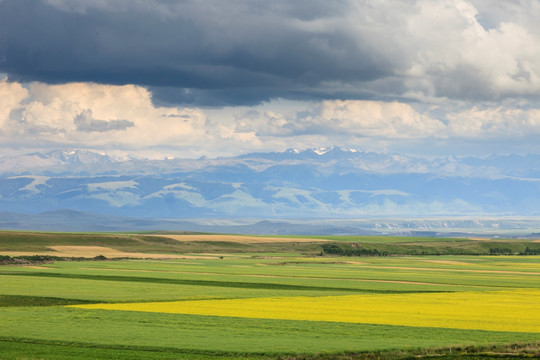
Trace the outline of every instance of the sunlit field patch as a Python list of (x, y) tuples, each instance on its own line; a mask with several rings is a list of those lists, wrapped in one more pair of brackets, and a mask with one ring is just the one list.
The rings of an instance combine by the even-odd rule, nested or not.
[(76, 305), (71, 307), (90, 309), (103, 309), (186, 314), (251, 318), (320, 321), (411, 326), (520, 332), (540, 332), (540, 308), (539, 304), (540, 290), (513, 290), (508, 291), (396, 294), (356, 295), (312, 297), (285, 297), (189, 301), (138, 303)]

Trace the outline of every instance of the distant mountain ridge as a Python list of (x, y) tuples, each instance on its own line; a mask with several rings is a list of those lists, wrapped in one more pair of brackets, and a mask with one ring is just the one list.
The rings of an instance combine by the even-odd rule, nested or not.
[(302, 150), (290, 149), (283, 152), (251, 153), (233, 157), (190, 159), (175, 159), (153, 160), (135, 157), (117, 157), (85, 150), (60, 149), (42, 153), (36, 152), (22, 155), (0, 156), (0, 174), (18, 174), (24, 171), (30, 171), (34, 175), (42, 175), (49, 172), (66, 173), (81, 168), (94, 175), (109, 174), (143, 173), (149, 171), (173, 172), (181, 169), (191, 169), (209, 166), (229, 166), (233, 164), (241, 164), (257, 169), (280, 164), (288, 164), (302, 162), (309, 164), (317, 164), (322, 168), (363, 170), (376, 173), (430, 173), (448, 176), (472, 176), (476, 177), (511, 176), (538, 176), (540, 172), (540, 155), (494, 155), (487, 158), (469, 157), (457, 158), (449, 157), (430, 160), (399, 154), (364, 152), (357, 149), (335, 147)]
[(11, 156), (0, 157), (0, 173), (13, 173), (32, 170), (42, 168), (64, 166), (90, 164), (98, 164), (116, 162), (120, 160), (109, 156), (86, 150), (54, 150), (49, 152), (43, 153), (36, 152), (28, 154)]
[(469, 236), (496, 237), (526, 237), (539, 238), (540, 218), (519, 219), (515, 218), (435, 218), (413, 219), (330, 219), (291, 220), (223, 219), (147, 219), (107, 215), (63, 209), (36, 214), (22, 214), (7, 212), (0, 212), (0, 229), (43, 231), (70, 231), (77, 232), (96, 231), (100, 232), (123, 231), (185, 231), (200, 232), (275, 235), (353, 235), (360, 236), (373, 235), (434, 236), (463, 237)]
[(401, 154), (376, 153), (338, 147), (326, 149), (290, 150), (283, 152), (245, 154), (237, 157), (151, 160), (138, 158), (119, 158), (84, 150), (61, 150), (0, 158), (0, 211), (22, 213), (39, 213), (63, 209), (141, 218), (255, 218), (266, 219), (355, 218), (432, 216), (540, 216), (540, 155), (422, 159)]

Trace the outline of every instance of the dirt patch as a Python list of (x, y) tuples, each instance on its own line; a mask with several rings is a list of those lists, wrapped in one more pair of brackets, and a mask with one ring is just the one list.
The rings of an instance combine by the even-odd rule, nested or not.
[(234, 242), (247, 244), (268, 243), (284, 243), (317, 242), (327, 242), (331, 240), (304, 238), (271, 237), (246, 236), (240, 235), (221, 235), (214, 234), (210, 235), (151, 235), (154, 236), (164, 237), (183, 242), (212, 241)]
[(124, 256), (125, 253), (111, 248), (98, 246), (50, 246), (51, 249), (54, 250), (57, 256), (87, 257), (94, 257), (100, 255), (108, 257), (119, 257)]

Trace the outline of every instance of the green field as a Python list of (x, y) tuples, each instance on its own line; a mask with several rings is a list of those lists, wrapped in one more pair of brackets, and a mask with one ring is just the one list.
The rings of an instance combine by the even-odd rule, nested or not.
[[(417, 255), (371, 256), (339, 256), (325, 252), (321, 244), (351, 245), (366, 244), (378, 249), (427, 244), (435, 249), (462, 249), (464, 244), (481, 249), (497, 248), (536, 249), (539, 242), (515, 239), (492, 241), (460, 239), (354, 238), (324, 238), (327, 242), (298, 241), (267, 243), (258, 240), (251, 243), (228, 243), (215, 234), (215, 248), (203, 250), (207, 241), (185, 242), (142, 234), (71, 234), (2, 232), (0, 236), (0, 255), (17, 251), (39, 254), (51, 254), (51, 246), (101, 246), (121, 251), (163, 255), (162, 259), (89, 260), (44, 262), (0, 266), (0, 359), (312, 359), (386, 359), (436, 355), (440, 358), (483, 359), (529, 357), (540, 351), (540, 332), (479, 330), (447, 327), (431, 327), (321, 321), (198, 315), (190, 314), (77, 308), (77, 304), (157, 302), (206, 300), (304, 297), (332, 297), (346, 295), (388, 296), (393, 294), (474, 293), (521, 290), (540, 291), (540, 256)], [(185, 259), (167, 259), (167, 254), (185, 255)], [(351, 312), (363, 311), (361, 304)]]
[[(205, 235), (194, 233), (139, 233), (135, 234), (113, 233), (64, 233), (0, 231), (0, 255), (21, 252), (32, 254), (47, 254), (62, 256), (60, 251), (50, 249), (55, 246), (93, 246), (110, 248), (120, 252), (164, 254), (210, 253), (259, 254), (294, 254), (315, 256), (324, 253), (339, 255), (353, 255), (361, 250), (374, 251), (388, 255), (497, 255), (540, 254), (540, 242), (529, 239), (482, 239), (388, 236), (259, 236), (249, 236), (241, 235), (242, 241), (230, 240), (236, 235)], [(178, 241), (170, 237), (181, 235), (185, 241)], [(209, 236), (205, 241), (194, 240), (199, 236)], [(225, 242), (222, 237), (228, 238)]]

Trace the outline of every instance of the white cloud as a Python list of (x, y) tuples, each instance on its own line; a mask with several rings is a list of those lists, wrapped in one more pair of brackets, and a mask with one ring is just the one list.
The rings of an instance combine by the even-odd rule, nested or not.
[(12, 111), (19, 109), (21, 103), (24, 99), (28, 97), (28, 89), (23, 88), (21, 84), (15, 82), (11, 83), (4, 79), (0, 80), (0, 131), (3, 131)]
[(15, 144), (55, 144), (59, 146), (74, 145), (96, 147), (105, 147), (109, 146), (135, 148), (158, 146), (159, 147), (190, 145), (195, 145), (202, 137), (206, 137), (205, 128), (206, 115), (199, 109), (168, 107), (157, 107), (152, 104), (151, 95), (145, 88), (133, 85), (117, 86), (86, 83), (74, 83), (59, 85), (49, 85), (41, 83), (32, 83), (26, 88), (15, 82), (4, 81), (0, 82), (0, 119), (5, 142)]
[(540, 134), (540, 109), (534, 108), (523, 109), (517, 102), (494, 106), (484, 104), (473, 107), (462, 107), (459, 111), (440, 105), (437, 114), (406, 103), (359, 100), (328, 100), (320, 102), (272, 102), (254, 107), (204, 109), (156, 106), (152, 102), (151, 93), (145, 88), (133, 85), (117, 86), (88, 83), (73, 83), (58, 85), (31, 83), (25, 86), (19, 83), (2, 80), (0, 84), (0, 140), (4, 149), (17, 147), (48, 148), (72, 147), (98, 150), (134, 152), (143, 156), (162, 157), (166, 155), (185, 156), (223, 156), (256, 151), (281, 151), (291, 147), (306, 148), (336, 145), (358, 147), (367, 150), (388, 151), (400, 144), (416, 150), (422, 147), (427, 155), (431, 153), (429, 147), (438, 142), (451, 149), (452, 142), (491, 140), (513, 143)]
[(320, 111), (320, 117), (315, 121), (321, 125), (325, 124), (329, 129), (336, 128), (345, 132), (361, 136), (372, 136), (386, 138), (419, 138), (429, 136), (438, 136), (445, 127), (440, 121), (433, 119), (426, 115), (418, 113), (410, 105), (396, 102), (364, 101), (357, 101), (349, 100), (347, 101), (324, 101), (321, 106)]
[(237, 117), (237, 131), (255, 132), (260, 136), (274, 136), (279, 137), (309, 135), (324, 135), (330, 137), (347, 135), (348, 136), (390, 138), (420, 138), (430, 136), (444, 136), (444, 123), (416, 111), (408, 104), (392, 102), (350, 100), (328, 100), (314, 105), (308, 110), (297, 111), (286, 115), (272, 111), (267, 111), (254, 117), (252, 113), (247, 113), (246, 117)]
[(521, 138), (533, 135), (540, 135), (540, 109), (530, 109), (526, 110), (517, 108), (509, 108), (500, 106), (495, 108), (481, 108), (475, 107), (456, 113), (451, 113), (447, 115), (449, 132), (455, 137), (462, 138)]
[[(442, 98), (481, 99), (494, 99), (540, 93), (540, 32), (537, 27), (530, 26), (523, 19), (505, 18), (487, 28), (482, 25), (479, 19), (490, 15), (490, 9), (484, 6), (482, 14), (469, 2), (464, 0), (440, 1), (423, 0), (418, 2), (418, 12), (407, 19), (407, 33), (401, 38), (411, 44), (411, 50), (416, 53), (410, 68), (404, 74), (411, 95), (417, 92), (429, 96)], [(532, 19), (540, 17), (540, 6), (524, 6), (519, 15)], [(524, 13), (525, 8), (531, 13)]]

